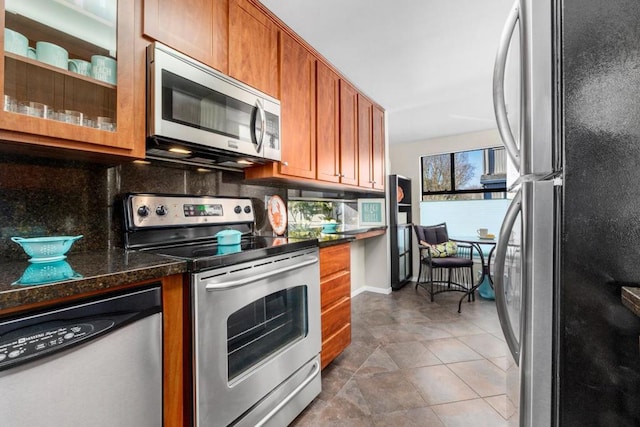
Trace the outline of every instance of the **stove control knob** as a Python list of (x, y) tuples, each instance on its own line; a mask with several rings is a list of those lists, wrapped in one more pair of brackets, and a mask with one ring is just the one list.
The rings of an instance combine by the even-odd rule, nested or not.
[(155, 211), (158, 216), (163, 216), (167, 214), (168, 213), (168, 209), (163, 205), (161, 205), (157, 207)]
[(248, 214), (251, 212), (251, 206), (248, 205), (244, 207), (244, 211), (247, 215)]
[(140, 206), (137, 210), (137, 214), (142, 217), (146, 217), (150, 214), (150, 210), (148, 206), (144, 205), (142, 206)]
[(236, 214), (240, 214), (242, 211), (242, 210), (241, 206), (237, 205), (236, 207), (235, 205), (234, 211)]

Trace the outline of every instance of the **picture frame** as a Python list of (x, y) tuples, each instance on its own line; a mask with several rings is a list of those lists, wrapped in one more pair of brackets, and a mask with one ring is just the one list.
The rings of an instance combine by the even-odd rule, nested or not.
[(368, 198), (366, 199), (358, 199), (358, 225), (367, 227), (378, 226), (386, 226), (385, 203), (385, 198)]

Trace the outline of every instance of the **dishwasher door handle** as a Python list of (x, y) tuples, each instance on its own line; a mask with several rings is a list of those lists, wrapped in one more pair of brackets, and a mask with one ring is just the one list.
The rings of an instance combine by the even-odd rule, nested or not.
[(292, 265), (278, 268), (257, 274), (247, 274), (237, 279), (233, 280), (220, 281), (220, 282), (215, 281), (207, 283), (205, 287), (206, 291), (213, 291), (224, 290), (241, 286), (271, 277), (280, 274), (317, 263), (319, 260), (317, 256), (313, 256), (302, 260), (302, 261)]

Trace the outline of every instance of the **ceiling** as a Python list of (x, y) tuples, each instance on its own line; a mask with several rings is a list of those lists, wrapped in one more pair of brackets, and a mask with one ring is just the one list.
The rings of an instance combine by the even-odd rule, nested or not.
[(420, 141), (432, 138), (495, 128), (491, 95), (491, 84), (494, 58), (500, 34), (513, 0), (301, 0), (292, 1), (261, 0), (261, 2), (326, 58), (361, 91), (385, 108), (388, 116), (389, 140), (391, 144)]

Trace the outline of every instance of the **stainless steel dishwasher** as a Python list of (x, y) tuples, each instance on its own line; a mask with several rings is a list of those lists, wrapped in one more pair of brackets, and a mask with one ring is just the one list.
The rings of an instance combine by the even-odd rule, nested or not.
[(138, 427), (162, 426), (162, 323), (160, 286), (145, 289), (71, 305), (57, 307), (36, 313), (0, 320), (0, 410), (2, 425), (12, 426), (87, 427), (125, 426)]

